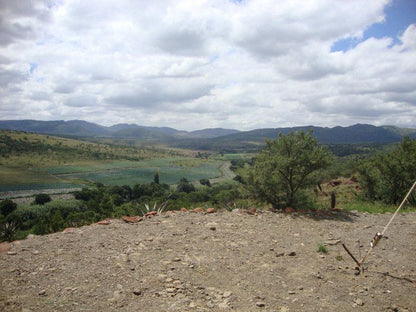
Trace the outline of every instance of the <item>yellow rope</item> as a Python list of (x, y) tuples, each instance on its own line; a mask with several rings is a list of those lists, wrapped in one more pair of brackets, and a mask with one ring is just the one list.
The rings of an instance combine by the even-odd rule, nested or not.
[(399, 211), (405, 203), (412, 192), (416, 187), (416, 180), (403, 200), (398, 208), (393, 215), (390, 220), (381, 233), (376, 233), (371, 243), (370, 248), (367, 253), (359, 262), (359, 266), (361, 267), (367, 257), (378, 243), (382, 237), (383, 237), (389, 226)]

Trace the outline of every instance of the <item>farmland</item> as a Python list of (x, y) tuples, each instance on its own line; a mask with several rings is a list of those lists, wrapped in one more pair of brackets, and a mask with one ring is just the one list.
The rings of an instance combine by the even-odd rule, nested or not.
[(69, 188), (80, 187), (100, 183), (107, 185), (128, 185), (132, 186), (137, 183), (147, 183), (152, 181), (155, 173), (159, 174), (161, 183), (172, 184), (176, 183), (183, 177), (191, 181), (202, 179), (216, 178), (222, 175), (220, 168), (224, 161), (189, 157), (189, 151), (183, 153), (179, 150), (174, 151), (142, 146), (130, 146), (103, 144), (22, 132), (6, 131), (0, 131), (0, 192), (6, 192), (15, 190)]

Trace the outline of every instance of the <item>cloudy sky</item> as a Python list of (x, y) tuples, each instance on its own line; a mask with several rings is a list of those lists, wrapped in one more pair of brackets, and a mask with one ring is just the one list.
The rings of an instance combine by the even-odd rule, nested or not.
[(330, 126), (365, 123), (416, 128), (416, 1), (412, 0), (278, 0), (151, 0), (0, 0), (0, 119), (72, 120), (81, 119), (105, 125), (120, 123), (135, 123), (148, 126), (167, 126), (185, 130), (219, 127), (247, 130), (258, 128), (309, 125)]

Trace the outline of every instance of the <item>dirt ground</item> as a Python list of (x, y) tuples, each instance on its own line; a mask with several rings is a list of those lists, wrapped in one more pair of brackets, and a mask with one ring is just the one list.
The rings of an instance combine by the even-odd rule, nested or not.
[[(355, 264), (341, 246), (343, 241), (358, 258), (359, 250), (363, 255), (375, 233), (381, 232), (392, 215), (346, 214), (312, 216), (266, 212), (250, 215), (242, 211), (224, 212), (209, 214), (177, 212), (149, 218), (131, 225), (121, 220), (111, 220), (109, 225), (92, 225), (44, 236), (33, 236), (23, 241), (13, 243), (10, 250), (0, 253), (0, 310), (5, 311), (258, 311), (416, 311), (416, 213), (398, 214), (386, 234), (388, 238), (382, 239), (368, 259), (366, 272), (355, 276)], [(327, 244), (328, 254), (318, 253), (318, 244)], [(359, 249), (357, 241), (363, 246)]]

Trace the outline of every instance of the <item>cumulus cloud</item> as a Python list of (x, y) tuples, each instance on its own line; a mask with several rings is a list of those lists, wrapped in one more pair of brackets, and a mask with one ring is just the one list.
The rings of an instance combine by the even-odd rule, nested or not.
[[(326, 126), (347, 125), (362, 122), (377, 124), (389, 123), (401, 126), (415, 127), (416, 25), (410, 25), (396, 38), (362, 38), (371, 25), (386, 22), (385, 8), (393, 2), (386, 0), (369, 1), (365, 0), (338, 1), (322, 0), (307, 1), (295, 0), (279, 1), (261, 0), (229, 1), (225, 0), (177, 1), (124, 1), (101, 0), (73, 1), (36, 0), (14, 1), (0, 0), (0, 111), (3, 119), (26, 118), (51, 119), (82, 119), (108, 125), (120, 122), (173, 127), (190, 130), (211, 127), (223, 127), (245, 129), (313, 124)], [(347, 51), (330, 51), (336, 41), (353, 37), (359, 43)]]

